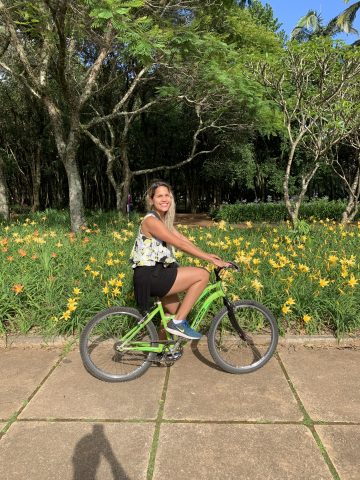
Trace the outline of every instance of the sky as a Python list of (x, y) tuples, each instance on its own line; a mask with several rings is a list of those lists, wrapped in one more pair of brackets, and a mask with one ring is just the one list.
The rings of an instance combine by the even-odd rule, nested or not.
[[(281, 28), (284, 29), (287, 34), (290, 34), (297, 21), (310, 10), (315, 10), (319, 12), (324, 20), (325, 24), (341, 12), (348, 6), (354, 3), (354, 1), (350, 1), (347, 5), (343, 0), (303, 0), (299, 1), (295, 0), (291, 1), (287, 0), (260, 0), (264, 4), (270, 4), (274, 12), (274, 17), (278, 18), (279, 22), (283, 24)], [(351, 43), (357, 40), (359, 37), (353, 34), (349, 35), (344, 34), (340, 37), (347, 43)], [(354, 24), (354, 26), (360, 33), (360, 11), (359, 11)]]

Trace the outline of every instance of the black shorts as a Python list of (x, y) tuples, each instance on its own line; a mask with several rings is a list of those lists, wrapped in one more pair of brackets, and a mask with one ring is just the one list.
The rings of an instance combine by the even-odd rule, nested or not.
[(141, 312), (148, 311), (150, 307), (150, 297), (164, 297), (171, 289), (176, 279), (177, 273), (177, 265), (175, 262), (165, 267), (162, 263), (158, 263), (154, 266), (139, 266), (134, 269), (134, 278), (133, 276), (134, 286), (135, 298)]

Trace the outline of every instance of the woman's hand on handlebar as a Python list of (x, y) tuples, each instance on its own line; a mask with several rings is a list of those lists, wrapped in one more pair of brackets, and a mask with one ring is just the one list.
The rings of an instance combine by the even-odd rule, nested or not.
[(222, 260), (221, 258), (214, 254), (209, 254), (210, 259), (209, 259), (215, 266), (223, 268), (226, 267), (230, 266), (230, 264), (229, 263)]

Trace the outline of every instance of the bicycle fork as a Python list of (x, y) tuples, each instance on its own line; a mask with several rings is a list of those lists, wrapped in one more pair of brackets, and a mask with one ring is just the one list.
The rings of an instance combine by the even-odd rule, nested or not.
[(228, 314), (231, 324), (236, 332), (239, 336), (250, 348), (254, 356), (254, 361), (262, 357), (261, 353), (258, 349), (251, 337), (249, 337), (239, 324), (236, 318), (233, 304), (228, 298), (224, 297), (224, 304), (228, 310)]
[(234, 309), (233, 303), (226, 297), (224, 297), (223, 301), (228, 311), (228, 315), (230, 320), (230, 322), (236, 332), (243, 341), (247, 342), (248, 340), (246, 334), (240, 326), (236, 319)]

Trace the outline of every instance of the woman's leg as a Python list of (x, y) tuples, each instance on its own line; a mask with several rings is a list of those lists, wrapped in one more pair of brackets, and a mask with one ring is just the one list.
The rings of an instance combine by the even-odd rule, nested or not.
[[(168, 295), (160, 299), (164, 309), (165, 313), (172, 315), (176, 314), (177, 311), (180, 304), (180, 302), (179, 298), (177, 294), (171, 294), (173, 295)], [(167, 335), (165, 330), (162, 324), (161, 324), (159, 329), (158, 331), (159, 339), (161, 340), (165, 340), (167, 339)]]
[(180, 305), (180, 300), (178, 295), (177, 294), (173, 294), (171, 295), (167, 295), (164, 297), (160, 299), (164, 309), (164, 311), (172, 315), (176, 314), (177, 311)]
[[(193, 267), (178, 267), (176, 279), (172, 287), (165, 297), (161, 298), (162, 303), (170, 306), (173, 310), (175, 314), (175, 319), (185, 319), (198, 298), (206, 286), (209, 280), (209, 272), (203, 268)], [(175, 309), (176, 302), (175, 301), (175, 294), (186, 291), (185, 297), (179, 307), (178, 302), (178, 297), (177, 300), (177, 308)]]

